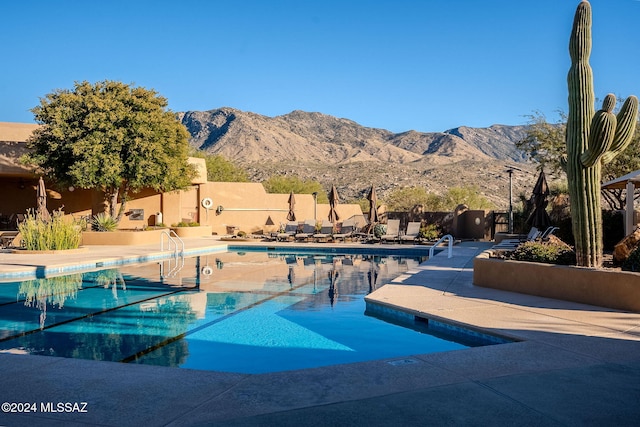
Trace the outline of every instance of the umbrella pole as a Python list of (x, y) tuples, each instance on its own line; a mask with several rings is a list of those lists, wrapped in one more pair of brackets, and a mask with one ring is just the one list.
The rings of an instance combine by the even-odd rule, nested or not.
[(626, 187), (626, 204), (625, 227), (625, 235), (627, 236), (632, 233), (633, 229), (634, 215), (634, 196), (635, 186), (632, 181), (628, 181)]

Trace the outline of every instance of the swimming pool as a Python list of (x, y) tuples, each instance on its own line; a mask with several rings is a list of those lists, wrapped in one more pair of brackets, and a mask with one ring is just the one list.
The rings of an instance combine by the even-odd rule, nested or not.
[(479, 340), (469, 341), (462, 335), (448, 333), (444, 327), (440, 333), (430, 333), (419, 323), (400, 326), (392, 318), (366, 314), (364, 296), (398, 275), (417, 265), (421, 260), (414, 257), (382, 256), (359, 254), (326, 254), (250, 251), (236, 251), (185, 258), (172, 258), (159, 262), (56, 277), (0, 284), (0, 352), (32, 354), (157, 365), (206, 370), (247, 373), (273, 372), (453, 350), (492, 342)]

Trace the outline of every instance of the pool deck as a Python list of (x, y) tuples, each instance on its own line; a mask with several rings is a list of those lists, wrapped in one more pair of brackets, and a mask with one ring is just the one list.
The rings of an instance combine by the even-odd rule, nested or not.
[[(454, 247), (452, 259), (444, 251), (368, 296), (369, 303), (515, 338), (519, 342), (446, 352), (286, 372), (254, 375), (214, 372), (37, 356), (0, 354), (1, 375), (0, 402), (36, 403), (37, 414), (0, 413), (0, 426), (189, 426), (196, 425), (235, 426), (369, 426), (416, 425), (637, 426), (640, 419), (640, 313), (631, 313), (473, 286), (473, 257), (493, 244), (489, 242), (464, 242)], [(0, 274), (41, 276), (69, 264), (117, 262), (154, 256), (158, 247), (92, 247), (86, 251), (72, 255), (36, 255), (0, 253)], [(41, 413), (41, 407), (59, 402), (86, 403), (86, 412)], [(188, 249), (194, 251), (229, 243), (208, 239), (185, 239)]]

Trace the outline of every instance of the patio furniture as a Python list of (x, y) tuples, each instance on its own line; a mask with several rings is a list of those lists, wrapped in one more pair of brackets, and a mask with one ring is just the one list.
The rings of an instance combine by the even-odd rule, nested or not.
[(418, 240), (420, 231), (421, 222), (408, 222), (405, 234), (400, 236), (399, 239), (401, 243), (406, 242), (415, 242)]
[(397, 242), (399, 238), (399, 232), (400, 220), (396, 219), (389, 219), (387, 222), (387, 229), (385, 234), (380, 237), (380, 240), (384, 242)]

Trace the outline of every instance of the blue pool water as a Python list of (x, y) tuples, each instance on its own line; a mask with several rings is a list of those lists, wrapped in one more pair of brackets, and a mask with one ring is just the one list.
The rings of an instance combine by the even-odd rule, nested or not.
[(20, 353), (168, 366), (194, 369), (249, 373), (273, 372), (461, 349), (480, 343), (460, 336), (430, 333), (420, 324), (398, 325), (393, 321), (365, 314), (364, 296), (418, 263), (420, 259), (389, 256), (294, 254), (244, 251), (223, 253), (65, 276), (0, 284), (0, 352)]

